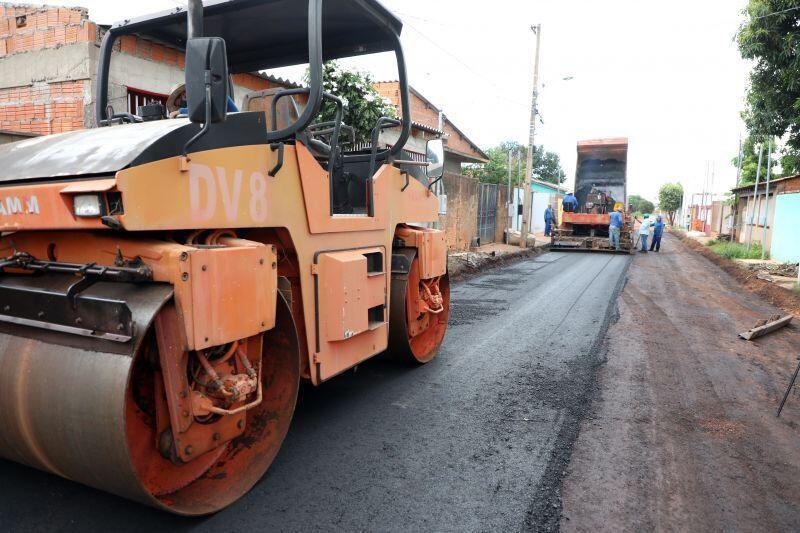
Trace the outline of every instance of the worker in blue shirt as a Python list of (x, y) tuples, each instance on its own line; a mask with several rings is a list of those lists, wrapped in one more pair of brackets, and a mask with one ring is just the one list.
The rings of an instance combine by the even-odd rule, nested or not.
[(570, 213), (578, 211), (578, 201), (576, 197), (570, 192), (563, 198), (562, 204), (564, 212), (570, 212)]
[(619, 207), (610, 214), (609, 239), (610, 247), (615, 249), (617, 252), (621, 250), (620, 242), (621, 230), (624, 224), (622, 212), (622, 207)]
[(650, 251), (660, 252), (660, 247), (665, 225), (663, 221), (663, 217), (660, 215), (658, 215), (656, 221), (653, 226), (654, 230), (652, 242), (650, 246)]
[(555, 219), (552, 207), (549, 204), (546, 209), (544, 214), (545, 226), (545, 236), (551, 236), (552, 225), (553, 225)]
[[(188, 110), (187, 103), (188, 103), (185, 84), (180, 84), (173, 88), (167, 100), (166, 105), (168, 116), (170, 118), (178, 118), (188, 115)], [(230, 95), (227, 98), (227, 112), (232, 113), (239, 112), (238, 106)]]

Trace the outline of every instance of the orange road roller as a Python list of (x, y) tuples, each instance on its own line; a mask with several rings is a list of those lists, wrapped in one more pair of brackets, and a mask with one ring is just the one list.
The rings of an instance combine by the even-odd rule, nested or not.
[[(195, 0), (183, 8), (115, 25), (104, 36), (100, 50), (95, 129), (31, 139), (0, 147), (0, 435), (0, 456), (182, 516), (216, 513), (241, 497), (261, 478), (278, 453), (292, 419), (301, 379), (318, 385), (386, 350), (411, 363), (427, 363), (436, 356), (448, 326), (449, 300), (445, 234), (429, 227), (438, 220), (439, 204), (433, 188), (443, 175), (443, 141), (433, 139), (420, 159), (404, 151), (411, 129), (409, 90), (400, 35), (403, 24), (375, 0)], [(186, 51), (186, 103), (176, 114), (152, 106), (138, 114), (118, 113), (108, 104), (115, 41), (133, 34)], [(401, 120), (385, 116), (374, 125), (372, 146), (347, 144), (342, 99), (323, 91), (323, 60), (385, 52), (395, 54), (402, 96)], [(241, 112), (229, 110), (232, 74), (309, 63), (308, 87), (254, 95)], [(393, 145), (380, 149), (379, 134), (392, 127), (397, 133)], [(319, 123), (323, 104), (336, 109), (333, 122)]]

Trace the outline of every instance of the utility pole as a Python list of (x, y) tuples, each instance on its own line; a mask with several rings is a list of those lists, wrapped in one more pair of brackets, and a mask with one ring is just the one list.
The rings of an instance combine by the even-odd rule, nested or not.
[(535, 145), (536, 121), (538, 117), (538, 98), (539, 66), (541, 35), (541, 24), (530, 27), (536, 36), (536, 45), (534, 69), (534, 76), (532, 100), (530, 126), (530, 133), (525, 180), (523, 187), (523, 208), (520, 247), (527, 248), (527, 237), (530, 229), (531, 191), (531, 183), (533, 171), (533, 161)]
[[(709, 228), (713, 222), (714, 195), (715, 175), (715, 162), (711, 162), (711, 172), (709, 194), (709, 208), (707, 214), (707, 218), (709, 221)], [(720, 211), (720, 218), (722, 213)]]
[(507, 200), (506, 227), (505, 240), (506, 244), (510, 244), (510, 231), (512, 227), (512, 192), (513, 194), (512, 178), (513, 150), (508, 150), (508, 181)]
[[(743, 142), (740, 135), (739, 148), (739, 153), (737, 167), (736, 188), (738, 188), (741, 181), (741, 176), (743, 164)], [(737, 209), (731, 209), (731, 229), (730, 242), (733, 243), (735, 239), (736, 230), (738, 229), (736, 224), (738, 207), (738, 202), (733, 202)]]
[(769, 199), (771, 179), (772, 156), (773, 148), (773, 141), (771, 135), (768, 144), (768, 163), (766, 183), (765, 202), (765, 215), (764, 219), (761, 244), (762, 250), (761, 258), (762, 260), (766, 259), (767, 239), (767, 228), (769, 217)]
[(754, 187), (754, 193), (752, 202), (753, 204), (750, 215), (747, 239), (747, 253), (749, 254), (751, 248), (752, 240), (753, 224), (755, 219), (757, 206), (758, 194), (758, 188), (760, 180), (763, 158), (764, 147), (762, 142), (759, 151), (759, 158), (757, 170), (757, 178)]

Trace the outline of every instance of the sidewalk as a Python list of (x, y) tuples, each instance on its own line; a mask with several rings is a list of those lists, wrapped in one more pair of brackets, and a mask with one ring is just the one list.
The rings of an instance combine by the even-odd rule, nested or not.
[(781, 312), (748, 291), (710, 261), (687, 248), (678, 238), (667, 234), (661, 254), (637, 255), (631, 268), (628, 283), (619, 300), (619, 321), (610, 329), (606, 340), (607, 362), (599, 372), (597, 397), (576, 441), (563, 490), (562, 528), (566, 531), (788, 531), (800, 528), (800, 390), (791, 396), (780, 420), (774, 415), (800, 353), (798, 324), (750, 343), (737, 338), (737, 333), (751, 328), (758, 320)]

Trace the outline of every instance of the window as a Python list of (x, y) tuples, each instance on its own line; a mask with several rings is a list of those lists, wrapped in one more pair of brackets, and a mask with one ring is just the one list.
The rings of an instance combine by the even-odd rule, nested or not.
[(161, 94), (128, 87), (128, 112), (135, 115), (138, 113), (138, 108), (145, 105), (156, 104), (166, 105), (168, 95)]

